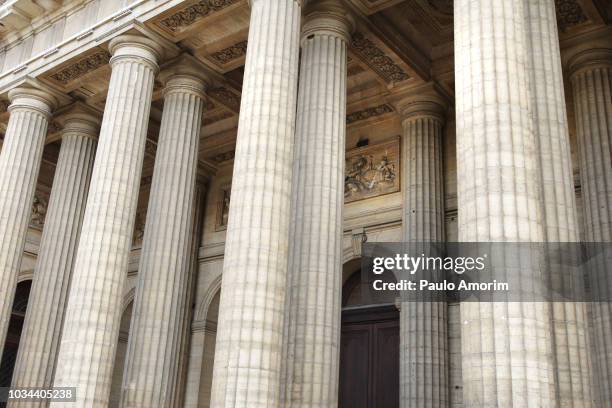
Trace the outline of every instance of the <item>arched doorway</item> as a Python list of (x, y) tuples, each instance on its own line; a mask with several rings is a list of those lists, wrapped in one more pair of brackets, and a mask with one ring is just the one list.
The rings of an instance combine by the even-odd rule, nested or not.
[[(399, 313), (395, 305), (395, 299), (391, 292), (376, 292), (371, 289), (371, 285), (362, 276), (360, 269), (356, 269), (344, 282), (342, 297), (342, 321), (340, 366), (339, 408), (399, 408)], [(385, 280), (395, 280), (392, 276), (381, 276)]]
[[(16, 290), (6, 339), (4, 347), (0, 355), (1, 359), (0, 364), (0, 387), (10, 387), (21, 335), (22, 331), (28, 302), (32, 280), (27, 280), (18, 283)], [(5, 403), (0, 402), (0, 407), (4, 407)]]
[(122, 315), (119, 334), (112, 379), (109, 403), (109, 408), (119, 407), (121, 399), (121, 390), (127, 352), (127, 348), (132, 314), (133, 310), (133, 299), (125, 309)]

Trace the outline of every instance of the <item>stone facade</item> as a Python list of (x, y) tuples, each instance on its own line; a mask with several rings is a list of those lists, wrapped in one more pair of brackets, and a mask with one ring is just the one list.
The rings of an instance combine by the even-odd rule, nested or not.
[[(367, 298), (351, 284), (358, 276), (361, 242), (426, 241), (584, 242), (612, 240), (612, 127), (612, 9), (601, 0), (401, 0), (164, 0), (0, 1), (0, 353), (0, 386), (30, 387), (77, 386), (76, 403), (52, 402), (51, 407), (334, 407), (346, 400), (346, 314), (396, 304), (397, 397), (389, 407), (603, 407), (612, 397), (611, 304), (544, 303), (494, 304), (401, 303), (390, 297)], [(48, 403), (22, 401), (9, 407), (40, 407)], [(28, 299), (23, 283), (32, 281)]]

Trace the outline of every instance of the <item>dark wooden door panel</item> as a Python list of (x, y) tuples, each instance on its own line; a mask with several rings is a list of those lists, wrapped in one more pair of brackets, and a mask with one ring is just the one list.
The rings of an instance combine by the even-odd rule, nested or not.
[(395, 408), (399, 407), (399, 327), (397, 321), (385, 322), (374, 324), (374, 336), (375, 341), (374, 350), (374, 377), (373, 375), (374, 386), (373, 403), (372, 408)]
[(340, 365), (339, 408), (399, 408), (399, 323), (397, 310), (393, 307), (343, 311)]
[(340, 380), (339, 399), (341, 408), (369, 408), (369, 383), (370, 362), (368, 357), (371, 346), (371, 334), (372, 330), (369, 325), (351, 325), (342, 329), (340, 365)]

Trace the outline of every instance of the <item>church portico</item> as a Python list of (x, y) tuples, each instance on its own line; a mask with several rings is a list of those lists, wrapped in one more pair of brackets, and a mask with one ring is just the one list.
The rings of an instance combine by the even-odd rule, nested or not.
[[(407, 302), (391, 288), (401, 281), (382, 276), (375, 291), (360, 267), (363, 242), (609, 242), (611, 238), (612, 161), (610, 155), (612, 112), (612, 7), (606, 0), (367, 0), (66, 0), (62, 1), (10, 0), (0, 6), (0, 387), (75, 387), (75, 401), (9, 401), (8, 407), (363, 407), (367, 408), (553, 406), (605, 407), (612, 389), (611, 305), (573, 302)], [(539, 274), (540, 263), (527, 266)]]

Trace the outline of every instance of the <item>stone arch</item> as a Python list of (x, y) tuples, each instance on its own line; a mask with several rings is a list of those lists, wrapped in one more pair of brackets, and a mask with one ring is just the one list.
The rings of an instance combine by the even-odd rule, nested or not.
[(194, 315), (194, 326), (196, 322), (205, 322), (209, 307), (214, 298), (221, 289), (222, 275), (219, 275), (211, 282), (203, 296), (199, 302), (197, 306), (196, 311)]

